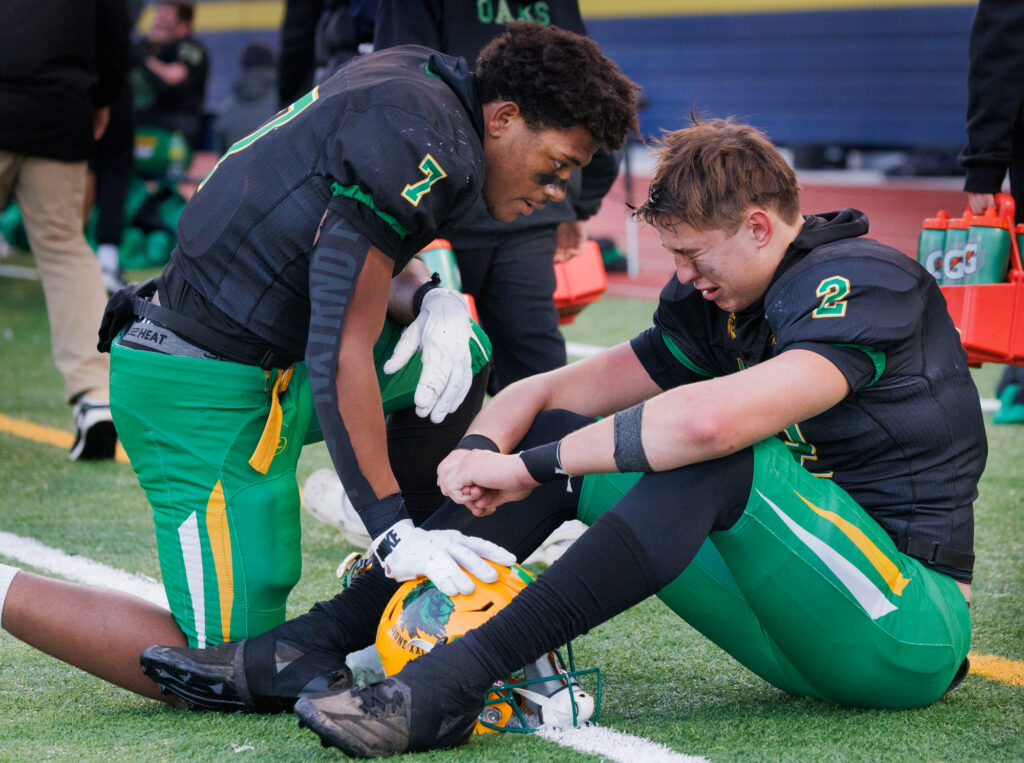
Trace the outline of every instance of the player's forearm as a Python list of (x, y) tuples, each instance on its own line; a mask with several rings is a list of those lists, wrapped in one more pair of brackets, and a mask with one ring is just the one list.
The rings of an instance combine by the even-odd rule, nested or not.
[(152, 56), (146, 59), (145, 64), (148, 69), (163, 83), (169, 87), (176, 87), (182, 84), (188, 76), (188, 68), (185, 64), (178, 62), (164, 62)]
[[(396, 492), (399, 488), (388, 459), (385, 420), (382, 414), (382, 402), (371, 353), (353, 357), (343, 349), (339, 357), (338, 373), (335, 382), (337, 391), (338, 411), (360, 472), (372, 488), (375, 498), (379, 499)], [(346, 475), (341, 474), (343, 485)]]

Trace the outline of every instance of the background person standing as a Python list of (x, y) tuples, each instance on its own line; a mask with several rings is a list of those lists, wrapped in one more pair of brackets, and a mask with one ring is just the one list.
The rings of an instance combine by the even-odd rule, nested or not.
[(88, 160), (107, 125), (110, 104), (124, 80), (130, 21), (125, 0), (64, 3), (53, 0), (11, 0), (5, 7), (4, 22), (0, 27), (0, 209), (13, 192), (21, 209), (30, 246), (36, 261), (47, 305), (53, 358), (65, 381), (65, 398), (74, 405), (75, 439), (70, 455), (73, 460), (114, 457), (116, 436), (109, 409), (108, 359), (96, 350), (96, 335), (107, 298), (98, 263), (83, 234), (83, 211)]

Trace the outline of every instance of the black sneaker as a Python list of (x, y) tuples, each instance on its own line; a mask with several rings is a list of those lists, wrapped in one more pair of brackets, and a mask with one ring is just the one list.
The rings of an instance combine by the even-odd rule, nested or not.
[(69, 454), (70, 460), (89, 460), (110, 459), (115, 456), (117, 437), (111, 415), (109, 402), (97, 400), (81, 395), (73, 405), (73, 416), (75, 431), (75, 439)]
[(426, 701), (420, 711), (413, 713), (412, 688), (396, 677), (381, 682), (341, 692), (330, 692), (305, 696), (296, 702), (294, 709), (299, 718), (300, 727), (312, 729), (319, 737), (322, 745), (336, 747), (349, 756), (362, 758), (383, 757), (407, 752), (454, 747), (465, 743), (472, 733), (483, 705), (482, 701), (473, 709), (453, 714), (443, 714), (438, 703)]
[(264, 696), (251, 691), (246, 678), (243, 659), (245, 641), (222, 644), (205, 649), (159, 646), (147, 648), (139, 658), (143, 672), (156, 683), (162, 692), (180, 698), (190, 710), (229, 713), (278, 713), (290, 710), (297, 697), (305, 693), (318, 693), (330, 690), (339, 691), (352, 685), (350, 672), (345, 668), (317, 675), (293, 695), (279, 696)]

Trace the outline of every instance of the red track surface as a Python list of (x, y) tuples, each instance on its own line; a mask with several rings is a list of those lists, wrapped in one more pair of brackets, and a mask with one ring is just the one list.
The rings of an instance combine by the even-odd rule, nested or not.
[[(805, 213), (830, 211), (850, 207), (864, 211), (870, 222), (870, 236), (911, 256), (916, 256), (917, 239), (922, 219), (934, 216), (939, 209), (947, 209), (952, 216), (958, 216), (966, 202), (966, 194), (956, 189), (958, 180), (901, 179), (884, 181), (870, 185), (830, 185), (802, 182), (801, 207)], [(661, 249), (657, 235), (648, 225), (639, 224), (639, 275), (633, 279), (624, 273), (609, 273), (608, 295), (654, 299), (673, 272), (671, 257)], [(588, 224), (588, 237), (595, 238), (605, 236), (612, 238), (624, 252), (627, 208), (621, 177), (606, 197), (600, 211)], [(644, 178), (634, 178), (633, 203), (647, 196), (648, 181)]]

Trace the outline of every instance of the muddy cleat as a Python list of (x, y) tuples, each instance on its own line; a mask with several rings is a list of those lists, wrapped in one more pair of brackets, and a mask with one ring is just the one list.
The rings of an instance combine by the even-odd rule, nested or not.
[(323, 745), (337, 747), (347, 755), (361, 758), (384, 757), (406, 752), (454, 747), (465, 743), (473, 732), (482, 704), (455, 714), (443, 714), (435, 703), (424, 703), (423, 712), (412, 713), (412, 689), (397, 677), (380, 682), (342, 692), (333, 692), (303, 697), (296, 702), (294, 709), (300, 720), (300, 727), (309, 728), (319, 736)]
[(296, 698), (304, 692), (317, 693), (330, 690), (339, 691), (351, 686), (351, 674), (345, 669), (328, 672), (316, 676), (291, 696), (266, 696), (252, 692), (246, 679), (243, 658), (245, 641), (223, 644), (205, 649), (159, 646), (150, 647), (141, 654), (140, 663), (144, 673), (156, 683), (162, 692), (180, 698), (190, 710), (229, 713), (276, 713), (290, 710)]
[(179, 697), (190, 710), (233, 713), (248, 712), (260, 712), (248, 691), (242, 661), (242, 642), (223, 644), (205, 649), (158, 646), (148, 647), (139, 658), (143, 672), (157, 684), (161, 692)]

